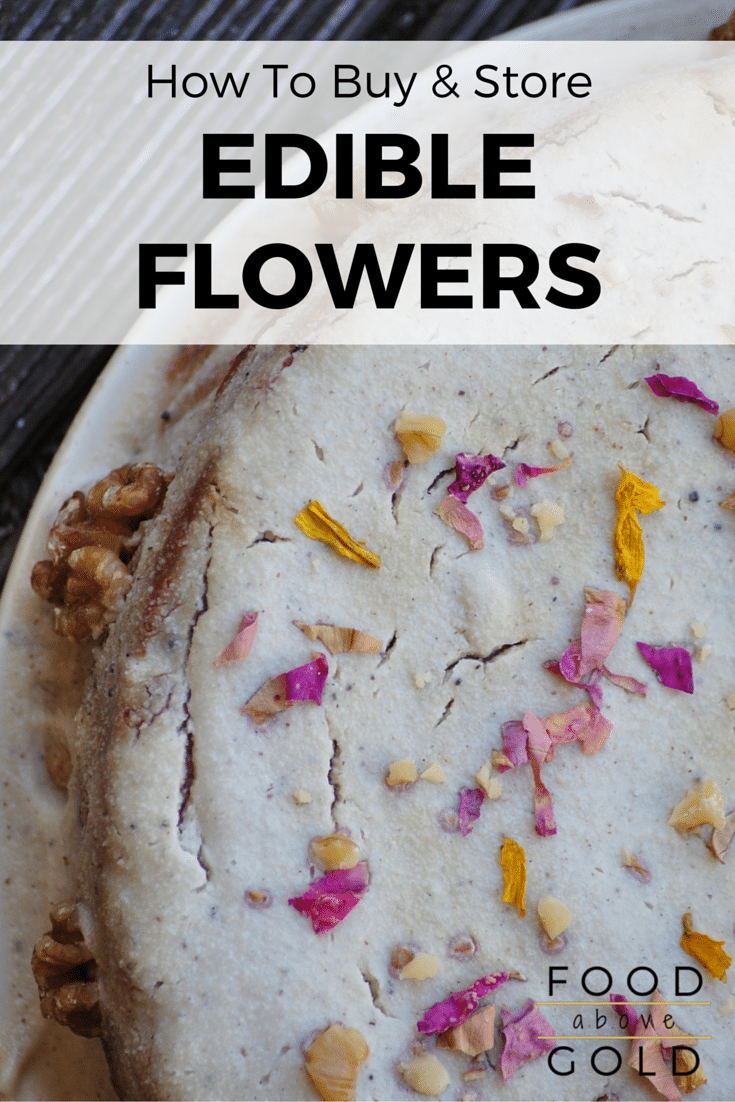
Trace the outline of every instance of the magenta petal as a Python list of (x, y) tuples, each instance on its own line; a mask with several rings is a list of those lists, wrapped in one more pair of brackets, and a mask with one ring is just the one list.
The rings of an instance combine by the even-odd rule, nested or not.
[(464, 837), (471, 832), (475, 821), (480, 817), (481, 807), (486, 794), (482, 788), (466, 788), (460, 790), (459, 823), (460, 832)]
[(556, 472), (569, 467), (572, 461), (571, 458), (561, 463), (551, 467), (532, 466), (525, 463), (521, 463), (517, 466), (514, 475), (515, 484), (521, 488), (525, 488), (529, 479)]
[(500, 1066), (504, 1083), (526, 1062), (540, 1057), (556, 1046), (554, 1029), (544, 1017), (533, 1000), (529, 999), (518, 1012), (514, 1012), (505, 1007), (501, 1007), (501, 1030), (504, 1040), (504, 1045)]
[(369, 871), (367, 862), (361, 862), (352, 869), (329, 872), (309, 886), (307, 890), (298, 897), (290, 898), (287, 902), (304, 916), (310, 918), (314, 932), (318, 934), (328, 932), (341, 922), (359, 902), (369, 883)]
[(417, 1024), (417, 1030), (426, 1035), (437, 1033), (461, 1024), (476, 1010), (480, 1000), (506, 982), (510, 977), (506, 971), (479, 978), (470, 988), (452, 994), (446, 999), (431, 1006)]
[[(513, 767), (517, 767), (528, 762), (527, 746), (528, 742), (528, 733), (521, 720), (513, 720), (502, 724), (501, 729), (503, 740), (503, 752), (511, 762)], [(502, 773), (508, 770), (509, 766), (499, 765), (497, 770)]]
[(455, 456), (456, 468), (456, 479), (448, 488), (448, 493), (458, 498), (465, 505), (470, 494), (482, 486), (490, 474), (505, 467), (505, 462), (490, 454), (483, 456), (460, 453)]
[(643, 658), (652, 668), (661, 684), (690, 694), (694, 692), (691, 656), (685, 648), (679, 647), (655, 647), (638, 641), (637, 646)]
[(311, 662), (287, 672), (285, 676), (287, 689), (286, 702), (291, 703), (298, 701), (310, 701), (321, 705), (323, 687), (328, 673), (328, 664), (326, 658), (323, 654)]
[(657, 395), (662, 397), (671, 396), (682, 402), (691, 403), (716, 416), (719, 411), (718, 403), (706, 397), (693, 382), (685, 377), (673, 377), (660, 373), (645, 379), (652, 391)]
[(610, 1001), (613, 1007), (618, 1016), (626, 1015), (628, 1023), (627, 1027), (630, 1035), (634, 1035), (636, 1031), (638, 1022), (638, 1016), (635, 1010), (623, 995), (615, 994), (610, 994)]

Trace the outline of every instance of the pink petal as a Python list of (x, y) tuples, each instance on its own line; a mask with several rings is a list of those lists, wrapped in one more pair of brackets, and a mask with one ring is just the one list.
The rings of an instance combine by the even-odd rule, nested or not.
[(679, 647), (655, 647), (638, 641), (637, 646), (643, 658), (652, 668), (661, 684), (691, 694), (694, 690), (691, 656), (685, 648)]
[(480, 817), (481, 807), (486, 794), (482, 788), (466, 788), (460, 790), (459, 823), (459, 831), (464, 837), (471, 832), (475, 821)]
[(516, 468), (514, 475), (515, 483), (521, 488), (525, 488), (529, 479), (556, 472), (570, 467), (573, 459), (569, 459), (559, 464), (549, 467), (531, 466), (525, 463), (520, 463)]
[(554, 836), (557, 832), (553, 804), (553, 797), (542, 781), (540, 763), (532, 760), (531, 765), (534, 782), (534, 809), (537, 834), (541, 837)]
[(504, 462), (490, 454), (483, 456), (460, 453), (455, 457), (456, 467), (456, 479), (448, 488), (447, 492), (466, 504), (469, 495), (482, 486), (490, 474), (506, 466)]
[(581, 661), (577, 678), (583, 678), (593, 670), (601, 669), (619, 638), (625, 618), (626, 606), (624, 598), (618, 594), (610, 591), (586, 589), (585, 593), (586, 605), (581, 630)]
[[(501, 727), (503, 742), (503, 752), (511, 762), (513, 767), (517, 767), (528, 762), (527, 746), (528, 742), (528, 733), (521, 720), (515, 720), (504, 723)], [(497, 767), (499, 772), (506, 772), (510, 767), (502, 764)]]
[(215, 667), (234, 661), (240, 661), (246, 659), (251, 651), (256, 632), (259, 612), (244, 613), (238, 633), (214, 662)]
[(514, 1013), (505, 1007), (501, 1008), (501, 1030), (504, 1040), (504, 1045), (500, 1066), (504, 1083), (526, 1062), (540, 1057), (555, 1047), (554, 1030), (532, 999), (528, 999), (521, 1009)]
[(512, 977), (506, 971), (482, 977), (475, 982), (470, 988), (453, 993), (444, 1000), (431, 1006), (417, 1024), (418, 1031), (427, 1035), (443, 1032), (464, 1022), (477, 1008), (481, 998), (495, 990)]
[(297, 702), (310, 701), (321, 705), (323, 688), (328, 672), (328, 663), (325, 655), (321, 654), (312, 661), (285, 673), (287, 690), (286, 701), (288, 705)]
[(648, 688), (646, 683), (641, 682), (634, 678), (629, 676), (614, 674), (605, 667), (603, 667), (602, 672), (605, 677), (614, 684), (622, 688), (626, 691), (632, 694), (637, 694), (646, 697)]
[(301, 895), (288, 900), (289, 905), (311, 920), (314, 932), (318, 934), (327, 932), (343, 921), (360, 900), (368, 885), (369, 873), (367, 862), (360, 862), (352, 869), (329, 872), (315, 882)]
[(480, 550), (484, 548), (484, 534), (479, 518), (462, 503), (458, 497), (448, 494), (444, 501), (438, 506), (435, 512), (444, 522), (466, 537), (472, 550)]
[(675, 377), (667, 376), (661, 372), (645, 379), (651, 389), (656, 395), (664, 397), (670, 396), (682, 402), (691, 403), (716, 416), (719, 411), (718, 403), (706, 397), (691, 380), (681, 376)]

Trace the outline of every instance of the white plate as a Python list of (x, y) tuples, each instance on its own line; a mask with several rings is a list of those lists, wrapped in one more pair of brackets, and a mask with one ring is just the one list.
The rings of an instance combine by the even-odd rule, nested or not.
[[(83, 664), (78, 651), (51, 634), (47, 615), (28, 585), (31, 565), (44, 555), (46, 537), (59, 505), (72, 490), (88, 484), (111, 468), (139, 455), (155, 461), (161, 413), (176, 393), (176, 383), (165, 379), (172, 352), (164, 348), (123, 347), (117, 352), (92, 391), (51, 466), (26, 525), (0, 603), (0, 776), (10, 794), (9, 842), (0, 849), (0, 903), (4, 912), (0, 937), (0, 974), (11, 981), (0, 987), (0, 1097), (97, 1099), (113, 1097), (99, 1045), (78, 1039), (54, 1024), (41, 1021), (29, 965), (33, 943), (47, 927), (47, 908), (66, 894), (64, 867), (56, 846), (65, 812), (65, 798), (47, 780), (43, 759), (44, 736), (71, 723), (80, 692)], [(671, 0), (663, 4), (634, 0), (609, 0), (547, 19), (505, 37), (519, 39), (705, 39), (711, 27), (727, 19), (728, 5)], [(185, 417), (172, 430), (182, 438), (188, 425)], [(25, 1055), (19, 1064), (17, 1050)]]

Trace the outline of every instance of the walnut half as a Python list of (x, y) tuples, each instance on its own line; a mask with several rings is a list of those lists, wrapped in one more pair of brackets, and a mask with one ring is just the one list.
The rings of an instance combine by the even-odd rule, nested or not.
[(98, 985), (96, 981), (97, 964), (94, 957), (86, 945), (80, 928), (78, 911), (75, 903), (58, 903), (49, 914), (53, 928), (34, 945), (31, 968), (39, 990), (41, 1012), (45, 1018), (54, 1019), (80, 1036), (95, 1037), (101, 1034), (101, 1022)]
[(88, 638), (97, 639), (116, 618), (131, 584), (131, 577), (128, 565), (140, 541), (140, 523), (159, 512), (170, 479), (153, 464), (119, 467), (94, 485), (86, 495), (77, 490), (62, 506), (50, 531), (47, 547), (50, 559), (35, 563), (30, 583), (37, 594), (55, 606), (55, 628), (58, 633), (78, 642)]

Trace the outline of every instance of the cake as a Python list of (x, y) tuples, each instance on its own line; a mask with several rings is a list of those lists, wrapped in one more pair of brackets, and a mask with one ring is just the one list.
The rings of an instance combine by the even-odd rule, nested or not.
[[(90, 656), (90, 675), (61, 781), (69, 786), (63, 852), (73, 866), (72, 896), (54, 900), (53, 925), (34, 954), (44, 1012), (102, 1040), (118, 1095), (130, 1099), (673, 1098), (692, 1086), (698, 1099), (725, 1098), (735, 1078), (724, 953), (733, 946), (734, 890), (725, 818), (735, 803), (733, 757), (732, 514), (721, 508), (735, 488), (730, 419), (713, 413), (731, 402), (734, 354), (729, 348), (531, 347), (259, 348), (243, 351), (200, 405), (197, 434), (154, 469), (141, 457), (100, 484), (82, 483), (55, 534), (57, 550), (69, 528), (95, 532), (62, 578), (36, 580), (57, 608), (58, 625)], [(637, 1018), (662, 999), (670, 1004), (679, 1070), (698, 1069), (673, 1079), (668, 1025), (631, 1042)], [(149, 488), (123, 518), (121, 502), (145, 482)], [(613, 993), (628, 1001), (626, 1024), (609, 1002)], [(639, 1048), (658, 1074), (638, 1075)]]

